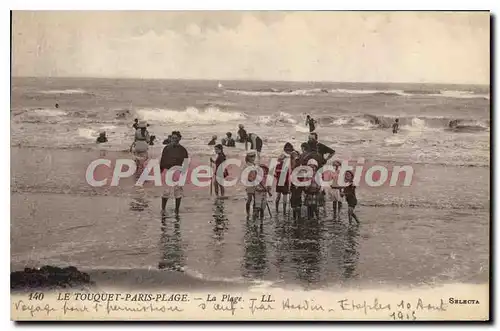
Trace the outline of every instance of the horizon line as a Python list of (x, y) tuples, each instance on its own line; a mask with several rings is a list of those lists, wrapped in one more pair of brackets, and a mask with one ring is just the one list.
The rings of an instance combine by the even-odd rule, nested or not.
[(392, 82), (360, 81), (340, 81), (318, 80), (281, 80), (259, 79), (246, 79), (240, 78), (228, 79), (206, 78), (155, 78), (133, 77), (116, 77), (94, 76), (16, 76), (10, 75), (11, 80), (14, 78), (57, 79), (98, 79), (121, 80), (119, 79), (128, 80), (170, 80), (193, 81), (211, 81), (220, 82), (229, 81), (227, 82), (236, 81), (261, 82), (272, 82), (295, 83), (331, 83), (354, 84), (423, 84), (446, 85), (471, 85), (487, 87), (491, 87), (491, 83), (462, 83), (440, 82), (422, 82), (396, 81)]

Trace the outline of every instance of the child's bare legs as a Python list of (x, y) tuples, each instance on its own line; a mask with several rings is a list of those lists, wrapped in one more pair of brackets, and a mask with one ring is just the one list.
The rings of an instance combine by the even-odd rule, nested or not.
[(340, 212), (342, 204), (340, 201), (333, 201), (333, 218), (335, 219), (340, 218)]
[(247, 197), (246, 208), (247, 215), (250, 215), (250, 207), (253, 200), (253, 194), (251, 193), (247, 193)]
[(217, 181), (218, 180), (215, 180), (214, 185), (215, 193), (218, 198), (219, 195), (219, 185)]
[(318, 220), (320, 216), (319, 215), (319, 208), (317, 205), (313, 207), (313, 210), (315, 215)]
[(283, 213), (285, 213), (287, 209), (287, 200), (288, 196), (287, 194), (283, 194)]
[[(216, 183), (216, 188), (219, 187), (220, 187), (221, 196), (223, 197), (225, 194), (224, 186), (220, 185), (222, 184)], [(216, 189), (216, 193), (217, 195), (217, 191)]]
[[(276, 213), (277, 212), (279, 211), (279, 204), (281, 196), (281, 193), (279, 192), (275, 193), (277, 194), (275, 202)], [(284, 204), (285, 202), (286, 197), (284, 195)], [(283, 211), (285, 212), (285, 208)]]
[(348, 213), (349, 223), (351, 223), (351, 219), (354, 218), (357, 223), (359, 224), (359, 221), (357, 217), (354, 212), (354, 206), (348, 206)]
[(312, 205), (307, 207), (308, 214), (308, 218), (311, 219), (318, 215), (319, 218), (319, 209), (317, 205)]

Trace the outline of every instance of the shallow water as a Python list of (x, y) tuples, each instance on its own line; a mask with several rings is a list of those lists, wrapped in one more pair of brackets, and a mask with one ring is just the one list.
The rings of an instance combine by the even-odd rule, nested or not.
[[(252, 82), (223, 82), (225, 90), (218, 90), (216, 82), (67, 79), (13, 79), (11, 161), (11, 267), (15, 269), (46, 264), (69, 265), (96, 271), (107, 269), (146, 270), (173, 270), (187, 280), (221, 280), (235, 284), (251, 281), (265, 281), (280, 287), (294, 286), (319, 287), (343, 286), (356, 287), (368, 284), (426, 284), (487, 281), (489, 272), (490, 172), (489, 91), (472, 86), (417, 86), (426, 93), (410, 93), (414, 85)], [(213, 132), (221, 136), (243, 122), (249, 131), (258, 133), (265, 142), (263, 153), (264, 159), (279, 155), (286, 140), (298, 147), (308, 134), (303, 122), (305, 112), (320, 120), (318, 131), (322, 142), (337, 150), (336, 157), (355, 161), (362, 157), (368, 165), (412, 165), (414, 173), (410, 187), (369, 187), (361, 183), (357, 189), (359, 226), (349, 225), (344, 209), (341, 222), (333, 221), (329, 207), (320, 220), (295, 221), (275, 212), (271, 202), (272, 218), (267, 215), (261, 224), (245, 218), (245, 192), (241, 185), (227, 189), (229, 200), (215, 201), (207, 188), (186, 187), (179, 221), (172, 217), (172, 201), (169, 202), (168, 216), (163, 224), (159, 212), (162, 189), (147, 185), (142, 189), (135, 188), (131, 179), (114, 188), (92, 188), (85, 180), (86, 167), (97, 158), (127, 158), (132, 135), (130, 126), (134, 117), (146, 118), (151, 124), (150, 130), (161, 140), (173, 129), (182, 130), (182, 141), (196, 164), (207, 164), (213, 149), (205, 144)], [(402, 131), (395, 136), (384, 126), (396, 117), (402, 118)], [(243, 160), (244, 147), (239, 143), (235, 149), (226, 149), (226, 156)], [(95, 146), (95, 138), (100, 130), (108, 131), (109, 143)], [(452, 119), (460, 121), (468, 130), (448, 130), (447, 123)], [(155, 145), (150, 152), (151, 158), (159, 158), (163, 145)], [(116, 116), (125, 110), (130, 110), (121, 119)]]

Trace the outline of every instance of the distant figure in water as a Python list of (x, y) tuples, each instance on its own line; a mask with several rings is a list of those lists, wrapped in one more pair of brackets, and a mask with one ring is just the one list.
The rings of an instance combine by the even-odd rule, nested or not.
[(163, 145), (167, 145), (171, 143), (171, 135), (170, 135), (163, 141)]
[(223, 138), (222, 141), (222, 145), (228, 147), (235, 147), (235, 141), (232, 137), (232, 133), (231, 132), (227, 132), (226, 134), (226, 138)]
[(59, 104), (57, 102), (55, 105), (56, 110), (57, 109), (59, 108)]
[(135, 130), (139, 129), (138, 128), (138, 119), (136, 119), (138, 118), (134, 119), (134, 124), (132, 126), (134, 129)]
[(238, 135), (238, 142), (242, 143), (246, 143), (247, 139), (247, 133), (242, 124), (239, 124), (239, 129), (237, 133)]
[(311, 115), (307, 115), (306, 120), (306, 127), (308, 124), (309, 128), (309, 132), (313, 132), (315, 131), (315, 127), (316, 121), (311, 117), (309, 116)]
[(459, 121), (458, 123), (458, 120), (453, 120), (449, 122), (449, 125), (448, 123), (449, 128), (454, 129), (456, 129), (458, 125)]
[(154, 135), (152, 135), (150, 136), (149, 145), (154, 145), (155, 139), (156, 141), (156, 136)]
[(108, 140), (106, 136), (106, 132), (104, 131), (100, 133), (96, 140), (96, 143), (104, 143), (108, 142)]
[(399, 119), (395, 119), (395, 121), (392, 126), (392, 130), (393, 134), (394, 134), (398, 133), (399, 129)]
[(216, 145), (217, 141), (217, 136), (215, 135), (213, 135), (211, 140), (210, 140), (208, 144), (209, 146)]

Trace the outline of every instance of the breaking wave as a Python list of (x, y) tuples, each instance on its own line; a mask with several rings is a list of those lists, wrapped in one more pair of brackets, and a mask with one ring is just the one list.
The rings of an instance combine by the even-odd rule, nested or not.
[(476, 93), (472, 91), (446, 90), (370, 90), (348, 89), (327, 89), (323, 88), (305, 89), (286, 89), (282, 90), (271, 88), (269, 89), (248, 90), (226, 89), (225, 92), (249, 96), (308, 96), (350, 94), (360, 95), (387, 96), (401, 97), (426, 96), (456, 98), (476, 98), (489, 100), (490, 98), (489, 94), (481, 93)]
[(142, 109), (137, 112), (140, 118), (144, 120), (171, 123), (180, 123), (203, 124), (210, 124), (240, 120), (244, 120), (248, 117), (243, 113), (231, 111), (222, 111), (216, 107), (208, 107), (203, 110), (200, 110), (194, 107), (190, 107), (183, 111), (164, 109)]
[(82, 89), (66, 89), (62, 90), (51, 90), (39, 91), (39, 93), (44, 94), (89, 94), (88, 92)]
[(64, 116), (68, 114), (64, 111), (52, 109), (39, 108), (34, 110), (34, 114), (42, 116), (47, 116), (51, 117), (58, 116)]
[(350, 127), (361, 130), (378, 129), (386, 129), (391, 128), (396, 118), (399, 118), (399, 125), (401, 130), (415, 131), (434, 130), (439, 129), (443, 130), (464, 131), (485, 131), (490, 129), (490, 120), (477, 120), (461, 119), (441, 117), (424, 117), (418, 116), (402, 117), (380, 116), (369, 114), (346, 116), (321, 116), (316, 119), (321, 126), (335, 126)]
[(258, 124), (270, 125), (289, 124), (297, 124), (297, 120), (295, 120), (291, 114), (284, 112), (280, 112), (280, 113), (272, 115), (267, 116), (258, 116), (258, 117), (256, 121)]

